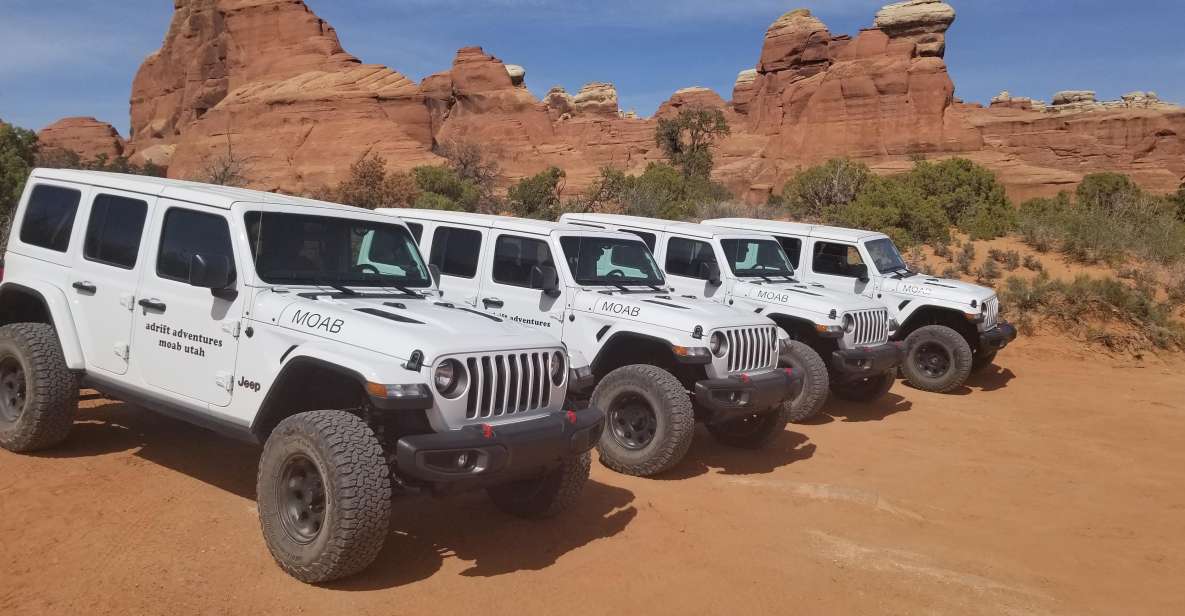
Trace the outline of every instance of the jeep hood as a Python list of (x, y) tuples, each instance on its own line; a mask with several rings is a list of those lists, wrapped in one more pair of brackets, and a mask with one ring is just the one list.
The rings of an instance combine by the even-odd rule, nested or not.
[(447, 354), (560, 347), (560, 343), (552, 337), (483, 313), (445, 304), (434, 298), (415, 299), (409, 298), (380, 299), (313, 297), (295, 292), (281, 293), (263, 291), (257, 298), (253, 312), (254, 320), (306, 335), (363, 348), (404, 360), (414, 350), (421, 350), (428, 361)]
[(705, 332), (720, 328), (760, 326), (769, 325), (769, 320), (756, 314), (750, 314), (707, 300), (671, 294), (653, 293), (634, 294), (620, 293), (608, 294), (596, 291), (580, 290), (573, 302), (573, 308), (579, 312), (591, 313), (601, 317), (665, 328), (669, 328), (690, 334), (698, 326), (702, 326)]
[(969, 305), (972, 299), (980, 303), (995, 296), (995, 291), (989, 288), (957, 280), (920, 274), (907, 278), (882, 278), (881, 292), (890, 293), (906, 298), (931, 299)]
[(817, 284), (778, 282), (759, 284), (737, 279), (733, 288), (733, 294), (751, 301), (776, 305), (791, 306), (797, 309), (823, 314), (827, 314), (834, 309), (841, 315), (847, 312), (883, 308), (882, 304), (863, 296), (829, 289)]

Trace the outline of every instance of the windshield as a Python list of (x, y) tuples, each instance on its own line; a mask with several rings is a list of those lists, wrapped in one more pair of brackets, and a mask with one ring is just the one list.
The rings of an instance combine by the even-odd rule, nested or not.
[(908, 270), (908, 267), (892, 240), (888, 238), (882, 238), (865, 242), (865, 246), (877, 270), (882, 274), (900, 270)]
[(245, 222), (257, 275), (266, 283), (301, 285), (344, 285), (366, 287), (400, 286), (407, 287), (430, 287), (431, 278), (411, 235), (403, 226), (346, 218), (254, 211), (245, 214)]
[(617, 238), (582, 236), (568, 236), (560, 239), (561, 248), (572, 276), (578, 285), (662, 285), (664, 280), (649, 250), (642, 241)]
[(739, 277), (750, 277), (793, 276), (794, 270), (780, 244), (772, 239), (722, 239), (721, 243), (726, 259), (734, 274)]

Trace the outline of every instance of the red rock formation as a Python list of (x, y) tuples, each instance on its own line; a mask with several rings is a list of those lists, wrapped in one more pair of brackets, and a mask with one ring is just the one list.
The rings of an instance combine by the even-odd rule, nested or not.
[[(301, 191), (343, 179), (351, 163), (367, 153), (378, 153), (396, 169), (441, 162), (433, 152), (437, 145), (457, 138), (482, 143), (497, 157), (509, 182), (553, 165), (566, 169), (568, 193), (581, 189), (607, 164), (636, 172), (658, 157), (653, 141), (654, 119), (635, 119), (620, 111), (616, 89), (610, 84), (590, 83), (574, 96), (554, 87), (540, 102), (525, 88), (526, 71), (472, 46), (458, 51), (451, 68), (415, 84), (387, 67), (363, 64), (343, 50), (333, 29), (298, 0), (175, 0), (176, 11), (161, 49), (146, 59), (132, 86), (132, 160), (167, 163), (171, 177), (197, 177), (208, 160), (225, 154), (229, 143), (258, 188)], [(739, 193), (760, 200), (801, 167), (836, 156), (859, 158), (883, 173), (906, 169), (914, 155), (971, 157), (997, 171), (1014, 196), (1048, 193), (1076, 182), (1086, 171), (1111, 170), (1129, 173), (1150, 189), (1173, 189), (1185, 174), (1185, 110), (1160, 103), (1152, 93), (1133, 93), (1122, 102), (1102, 103), (1077, 96), (1051, 107), (1030, 99), (998, 98), (989, 109), (957, 102), (943, 56), (954, 9), (939, 0), (911, 0), (884, 7), (875, 17), (875, 26), (854, 36), (835, 35), (807, 10), (791, 11), (771, 24), (754, 69), (739, 74), (730, 105), (707, 89), (682, 89), (661, 107), (659, 115), (698, 105), (725, 108), (733, 133), (719, 144), (715, 176)]]
[(59, 148), (75, 152), (84, 160), (92, 160), (102, 155), (109, 159), (113, 159), (123, 154), (125, 147), (124, 141), (115, 128), (92, 117), (70, 117), (56, 121), (38, 132), (39, 144), (44, 148)]

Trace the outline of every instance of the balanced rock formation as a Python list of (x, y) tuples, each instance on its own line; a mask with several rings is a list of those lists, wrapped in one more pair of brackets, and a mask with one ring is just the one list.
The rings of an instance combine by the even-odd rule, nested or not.
[(83, 161), (92, 160), (102, 156), (111, 160), (124, 154), (125, 142), (113, 126), (92, 117), (68, 117), (55, 122), (38, 132), (38, 140), (41, 148), (56, 148), (76, 152)]
[[(175, 12), (161, 48), (145, 60), (134, 80), (131, 98), (132, 133), (124, 151), (134, 161), (165, 164), (171, 177), (194, 178), (216, 157), (231, 155), (244, 160), (254, 188), (301, 192), (343, 180), (358, 158), (377, 153), (395, 170), (443, 162), (434, 152), (452, 140), (466, 140), (485, 146), (503, 169), (503, 185), (555, 165), (565, 170), (569, 195), (586, 187), (606, 165), (636, 173), (661, 156), (654, 144), (655, 119), (622, 112), (614, 85), (591, 82), (574, 95), (556, 87), (539, 100), (527, 89), (526, 71), (473, 46), (458, 50), (451, 66), (416, 83), (389, 67), (365, 64), (344, 50), (335, 31), (300, 0), (174, 0)], [(869, 27), (852, 36), (834, 33), (806, 9), (792, 10), (771, 23), (753, 67), (738, 74), (730, 102), (705, 88), (683, 88), (662, 105), (659, 116), (701, 106), (723, 109), (732, 132), (717, 144), (715, 177), (738, 194), (761, 201), (800, 168), (839, 156), (862, 160), (881, 173), (907, 169), (914, 157), (965, 156), (994, 169), (1015, 198), (1054, 193), (1093, 171), (1120, 171), (1153, 190), (1173, 190), (1185, 175), (1185, 110), (1160, 101), (1153, 92), (1132, 92), (1118, 101), (1099, 101), (1082, 94), (1063, 93), (1050, 104), (1004, 93), (987, 107), (959, 102), (943, 58), (955, 9), (940, 0), (908, 0), (883, 7)], [(121, 146), (112, 131), (90, 125), (84, 133), (70, 121), (43, 131), (45, 140), (114, 152)]]

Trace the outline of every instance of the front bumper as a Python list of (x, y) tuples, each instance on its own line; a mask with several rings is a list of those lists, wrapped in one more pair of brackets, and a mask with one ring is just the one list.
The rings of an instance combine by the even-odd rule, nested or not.
[(997, 351), (1003, 348), (1016, 339), (1017, 335), (1017, 331), (1015, 327), (1004, 321), (999, 321), (997, 326), (990, 330), (980, 334), (980, 349), (984, 351)]
[(587, 408), (574, 411), (560, 411), (522, 422), (496, 425), (472, 425), (450, 432), (407, 436), (398, 440), (395, 447), (396, 464), (400, 474), (417, 480), (438, 484), (471, 483), (476, 486), (500, 483), (556, 466), (563, 458), (586, 453), (597, 443), (604, 427), (604, 415), (599, 409)]
[(779, 368), (755, 374), (746, 373), (719, 379), (706, 379), (695, 383), (694, 390), (696, 404), (712, 413), (711, 422), (724, 421), (733, 418), (767, 410), (778, 406), (785, 400), (794, 396), (803, 385), (803, 375), (788, 369)]
[(896, 342), (890, 342), (875, 346), (863, 346), (852, 349), (837, 350), (833, 352), (831, 366), (839, 381), (848, 381), (876, 375), (895, 368), (903, 362), (905, 356), (904, 343)]

